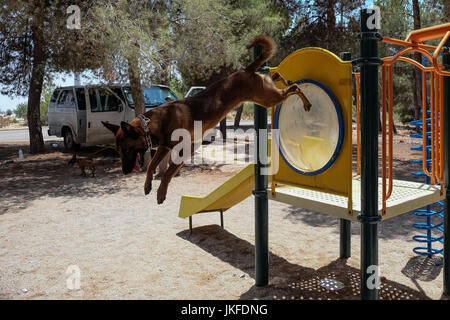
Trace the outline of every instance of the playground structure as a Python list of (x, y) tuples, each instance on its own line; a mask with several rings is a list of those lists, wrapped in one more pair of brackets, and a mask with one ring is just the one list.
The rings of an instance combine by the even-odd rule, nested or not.
[[(341, 54), (342, 59), (327, 50), (316, 48), (307, 48), (296, 51), (283, 60), (278, 67), (268, 69), (272, 72), (279, 72), (285, 79), (297, 82), (314, 105), (309, 113), (303, 112), (302, 101), (294, 95), (272, 110), (272, 142), (263, 141), (266, 135), (262, 134), (267, 128), (267, 109), (255, 105), (256, 153), (256, 165), (249, 165), (205, 198), (182, 196), (179, 217), (189, 218), (192, 231), (192, 215), (203, 212), (220, 211), (223, 227), (223, 212), (252, 194), (255, 195), (255, 278), (257, 287), (267, 285), (269, 277), (268, 246), (268, 199), (274, 200), (340, 218), (340, 258), (350, 257), (350, 221), (360, 221), (361, 227), (361, 299), (378, 299), (379, 286), (369, 286), (368, 282), (378, 278), (378, 222), (441, 201), (444, 205), (443, 215), (444, 295), (450, 295), (450, 265), (448, 223), (448, 186), (450, 179), (449, 162), (450, 126), (450, 55), (449, 51), (450, 23), (429, 28), (412, 31), (405, 40), (382, 37), (376, 29), (369, 29), (368, 20), (372, 13), (371, 9), (361, 10), (361, 31), (360, 35), (361, 57), (352, 61), (348, 53)], [(422, 91), (426, 92), (429, 85), (430, 99), (430, 132), (423, 126), (423, 146), (429, 136), (430, 152), (428, 159), (425, 146), (422, 153), (423, 172), (429, 179), (430, 185), (393, 179), (393, 64), (397, 61), (408, 62), (421, 69), (423, 74)], [(352, 70), (354, 65), (360, 66), (360, 73), (355, 73), (357, 117), (357, 173), (352, 173)], [(382, 125), (381, 146), (381, 179), (378, 175), (378, 147), (378, 69), (381, 64), (382, 85), (381, 120)], [(391, 57), (378, 58), (378, 41), (406, 47)], [(433, 66), (427, 67), (405, 56), (408, 52), (418, 52), (427, 57)], [(423, 105), (422, 122), (427, 123), (426, 95), (422, 95)], [(269, 168), (265, 159), (268, 150), (270, 155), (270, 168), (277, 168), (269, 175), (261, 173)], [(422, 42), (441, 39), (437, 47)], [(443, 58), (442, 63), (437, 62), (440, 52)], [(255, 57), (260, 53), (256, 47)]]

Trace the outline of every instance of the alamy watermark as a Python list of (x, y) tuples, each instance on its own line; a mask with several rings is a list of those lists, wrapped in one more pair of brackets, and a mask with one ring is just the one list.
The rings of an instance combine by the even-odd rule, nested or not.
[(375, 265), (369, 265), (371, 266), (367, 267), (366, 273), (371, 275), (367, 278), (366, 284), (367, 288), (371, 290), (376, 289), (380, 289), (380, 271), (379, 266)]
[(66, 21), (66, 25), (68, 29), (81, 29), (81, 11), (79, 6), (77, 5), (70, 5), (67, 9), (66, 11), (69, 16)]
[(67, 274), (68, 276), (66, 280), (66, 285), (67, 289), (72, 290), (78, 290), (80, 289), (81, 281), (81, 272), (80, 268), (76, 265), (71, 265), (67, 268), (66, 272), (66, 276)]
[(373, 5), (373, 6), (367, 9), (370, 14), (371, 12), (371, 14), (367, 20), (366, 25), (367, 23), (367, 28), (370, 30), (380, 30), (381, 28), (381, 14), (380, 7)]
[[(204, 139), (201, 121), (195, 121), (193, 136), (189, 130), (181, 128), (172, 131), (171, 140), (179, 142), (172, 149), (170, 154), (171, 160), (174, 164), (189, 164), (223, 165), (221, 164), (254, 163), (257, 158), (262, 165), (260, 175), (272, 175), (278, 173), (279, 137), (278, 129), (271, 130), (271, 150), (268, 149), (269, 141), (268, 129), (259, 129), (259, 142), (257, 146), (249, 141), (256, 141), (256, 130), (252, 128), (246, 130), (240, 129), (232, 130), (228, 129), (226, 135), (231, 138), (224, 140), (216, 136), (215, 141), (203, 146)], [(206, 134), (205, 137), (207, 141), (210, 135)], [(267, 156), (270, 152), (271, 156)]]

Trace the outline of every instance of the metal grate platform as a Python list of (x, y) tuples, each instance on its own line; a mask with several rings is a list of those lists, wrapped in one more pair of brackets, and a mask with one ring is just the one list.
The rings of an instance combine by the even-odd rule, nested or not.
[[(268, 193), (269, 199), (285, 203), (309, 210), (354, 221), (358, 221), (357, 217), (360, 213), (361, 209), (361, 182), (359, 176), (354, 176), (352, 185), (353, 193), (353, 212), (350, 216), (347, 209), (348, 203), (347, 197), (297, 187), (283, 186), (278, 186), (274, 195), (269, 188)], [(440, 187), (416, 182), (397, 180), (393, 180), (393, 190), (391, 196), (387, 202), (386, 214), (381, 218), (384, 220), (425, 206), (444, 199), (445, 193), (441, 196), (440, 191)], [(380, 216), (382, 207), (381, 192), (381, 177), (379, 183), (378, 201)]]

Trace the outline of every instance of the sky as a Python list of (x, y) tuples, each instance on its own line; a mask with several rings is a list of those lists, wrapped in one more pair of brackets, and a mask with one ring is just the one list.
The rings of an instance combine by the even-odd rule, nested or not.
[[(0, 94), (0, 111), (5, 111), (9, 109), (14, 110), (19, 103), (23, 103), (27, 101), (27, 97), (16, 97), (12, 98), (6, 95), (4, 95)], [(74, 85), (74, 76), (66, 76), (65, 74), (64, 78), (61, 76), (57, 77), (54, 81), (57, 87), (58, 86), (67, 86)]]

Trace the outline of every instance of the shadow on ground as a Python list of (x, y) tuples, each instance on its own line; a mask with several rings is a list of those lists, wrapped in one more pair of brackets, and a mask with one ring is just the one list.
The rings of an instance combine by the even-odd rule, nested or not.
[[(299, 300), (360, 299), (360, 279), (359, 270), (347, 265), (345, 259), (338, 259), (317, 270), (292, 263), (281, 257), (269, 252), (270, 270), (270, 285), (263, 287), (253, 286), (246, 292), (241, 295), (240, 299), (261, 299)], [(180, 232), (178, 236), (194, 244), (210, 254), (255, 278), (254, 269), (254, 246), (247, 241), (239, 238), (216, 225), (209, 225), (193, 229), (191, 236), (188, 230)], [(422, 292), (381, 277), (380, 299), (387, 300), (402, 300), (431, 299)], [(323, 282), (332, 282), (337, 281), (343, 284), (343, 288), (339, 290), (331, 290), (322, 286)]]
[[(0, 146), (0, 155), (3, 159), (14, 159), (13, 163), (8, 163), (0, 165), (0, 174), (2, 181), (0, 192), (0, 215), (12, 210), (25, 209), (34, 200), (45, 197), (71, 197), (81, 199), (99, 197), (105, 194), (115, 193), (121, 191), (120, 177), (122, 177), (120, 161), (114, 150), (108, 149), (101, 151), (101, 147), (93, 147), (83, 148), (76, 153), (81, 157), (86, 157), (95, 152), (96, 177), (82, 177), (77, 166), (69, 167), (68, 162), (72, 155), (72, 151), (65, 151), (61, 145), (55, 148), (46, 143), (47, 149), (45, 153), (37, 155), (27, 155), (27, 146), (14, 145)], [(25, 152), (25, 162), (18, 161), (15, 149), (22, 148)]]

